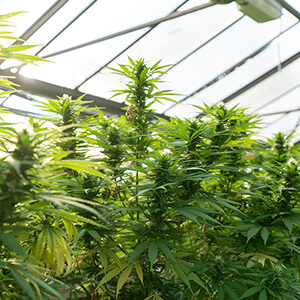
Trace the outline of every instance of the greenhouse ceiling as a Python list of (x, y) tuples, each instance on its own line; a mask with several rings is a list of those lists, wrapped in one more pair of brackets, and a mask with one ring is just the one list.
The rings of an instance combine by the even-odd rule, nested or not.
[[(177, 103), (170, 102), (155, 105), (155, 109), (160, 116), (196, 117), (200, 114), (195, 105), (226, 103), (230, 106), (238, 104), (243, 107), (248, 107), (250, 112), (261, 115), (263, 120), (263, 134), (268, 136), (278, 131), (288, 133), (296, 129), (297, 141), (300, 137), (300, 0), (246, 0), (254, 3), (261, 2), (275, 2), (282, 5), (280, 17), (274, 20), (258, 23), (252, 16), (244, 15), (238, 7), (237, 3), (225, 0), (220, 2), (231, 2), (226, 4), (221, 4), (199, 0), (154, 0), (150, 1), (132, 0), (26, 0), (0, 0), (1, 14), (18, 11), (27, 11), (13, 18), (16, 27), (14, 34), (30, 44), (41, 45), (28, 52), (51, 61), (39, 63), (38, 66), (20, 64), (14, 61), (2, 61), (0, 68), (0, 75), (15, 76), (13, 80), (21, 86), (21, 91), (6, 98), (2, 98), (0, 104), (21, 115), (32, 115), (37, 116), (42, 113), (34, 104), (40, 97), (53, 98), (67, 94), (75, 98), (86, 93), (85, 100), (93, 100), (93, 105), (103, 107), (106, 114), (117, 115), (125, 113), (122, 109), (126, 104), (123, 97), (110, 98), (115, 90), (124, 87), (124, 82), (107, 67), (113, 67), (128, 62), (128, 56), (134, 59), (144, 58), (147, 63), (152, 64), (162, 59), (162, 65), (169, 65), (161, 89), (169, 89), (180, 95), (174, 97)], [(11, 44), (10, 40), (1, 42), (5, 47)], [(270, 14), (270, 9), (265, 7), (263, 13)]]

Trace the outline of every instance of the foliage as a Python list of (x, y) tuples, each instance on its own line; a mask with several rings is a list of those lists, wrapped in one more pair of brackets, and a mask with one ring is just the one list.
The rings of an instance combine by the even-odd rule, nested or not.
[(129, 65), (121, 65), (115, 72), (127, 78), (126, 89), (116, 92), (126, 95), (128, 103), (125, 115), (118, 118), (107, 117), (98, 109), (93, 117), (86, 114), (88, 103), (81, 98), (74, 100), (67, 96), (45, 101), (39, 105), (55, 116), (41, 120), (30, 119), (28, 128), (18, 133), (11, 125), (3, 123), (1, 127), (1, 147), (3, 158), (0, 163), (1, 240), (0, 275), (1, 299), (48, 299), (67, 287), (71, 300), (86, 296), (90, 299), (225, 299), (299, 299), (300, 290), (299, 279), (300, 256), (299, 231), (300, 222), (299, 205), (299, 146), (290, 144), (291, 137), (279, 133), (271, 140), (258, 140), (254, 133), (258, 125), (255, 116), (247, 115), (244, 109), (222, 105), (197, 107), (206, 116), (202, 119), (157, 119), (151, 106), (155, 101), (170, 100), (171, 92), (157, 90), (158, 76), (163, 73), (160, 62), (149, 68), (143, 60), (134, 61), (130, 59)]

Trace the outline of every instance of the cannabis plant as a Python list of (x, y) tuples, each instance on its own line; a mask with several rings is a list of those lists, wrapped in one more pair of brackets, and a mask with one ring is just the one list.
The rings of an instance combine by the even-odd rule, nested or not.
[[(47, 101), (40, 105), (58, 116), (53, 119), (55, 128), (39, 127), (52, 141), (46, 145), (52, 161), (47, 166), (45, 178), (51, 178), (51, 185), (39, 182), (39, 187), (59, 191), (64, 205), (57, 209), (42, 208), (46, 212), (52, 212), (50, 225), (59, 230), (65, 241), (73, 240), (69, 247), (73, 262), (71, 269), (66, 255), (59, 258), (53, 248), (52, 263), (42, 260), (53, 276), (68, 284), (71, 297), (87, 296), (93, 299), (299, 299), (299, 146), (293, 146), (290, 141), (292, 135), (286, 137), (280, 132), (272, 139), (259, 140), (255, 133), (259, 124), (257, 117), (246, 114), (246, 110), (237, 107), (229, 108), (223, 105), (198, 107), (203, 119), (156, 118), (151, 106), (155, 101), (168, 100), (173, 94), (169, 91), (158, 91), (157, 87), (163, 68), (158, 63), (149, 68), (143, 60), (134, 61), (130, 59), (129, 64), (112, 70), (128, 79), (125, 89), (116, 92), (125, 95), (128, 103), (124, 115), (119, 118), (105, 117), (98, 108), (93, 117), (88, 117), (83, 113), (87, 106), (83, 99), (73, 100), (69, 98)], [(64, 260), (64, 277), (54, 268), (58, 258)], [(71, 207), (66, 200), (76, 196), (77, 206)], [(35, 243), (39, 242), (40, 235), (49, 235), (47, 227), (45, 234), (43, 230), (37, 235)], [(69, 225), (63, 225), (60, 220), (68, 219)], [(65, 122), (68, 116), (74, 116), (71, 122)], [(78, 214), (71, 219), (72, 212)]]
[[(292, 135), (288, 136), (279, 133), (272, 139), (259, 139), (255, 134), (259, 125), (256, 116), (248, 115), (245, 108), (228, 108), (224, 105), (196, 107), (203, 118), (189, 119), (172, 118), (168, 119), (157, 118), (152, 106), (157, 101), (172, 101), (173, 92), (166, 90), (160, 91), (158, 87), (164, 67), (159, 62), (149, 67), (142, 58), (136, 61), (129, 59), (129, 65), (122, 65), (111, 71), (126, 78), (127, 84), (123, 90), (116, 91), (116, 95), (123, 95), (127, 102), (124, 115), (118, 118), (106, 117), (100, 109), (95, 108), (92, 116), (86, 113), (89, 102), (83, 98), (73, 99), (67, 95), (42, 101), (39, 106), (51, 113), (51, 117), (36, 120), (30, 117), (27, 129), (19, 132), (10, 124), (2, 123), (1, 128), (0, 194), (1, 204), (0, 218), (1, 262), (0, 283), (1, 299), (50, 299), (51, 295), (64, 299), (164, 299), (234, 300), (243, 299), (299, 299), (300, 290), (299, 275), (300, 260), (299, 177), (299, 146), (291, 143)], [(60, 296), (67, 290), (68, 296)]]

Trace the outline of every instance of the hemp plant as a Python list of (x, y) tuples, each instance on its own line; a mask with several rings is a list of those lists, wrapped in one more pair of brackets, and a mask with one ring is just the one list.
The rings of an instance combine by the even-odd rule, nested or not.
[[(135, 61), (129, 58), (129, 64), (112, 70), (128, 80), (125, 89), (116, 92), (128, 102), (122, 117), (108, 117), (98, 108), (86, 115), (88, 101), (67, 96), (41, 101), (40, 106), (54, 115), (40, 120), (29, 119), (29, 129), (19, 132), (3, 123), (1, 129), (1, 151), (6, 154), (0, 162), (0, 196), (4, 209), (0, 210), (1, 220), (0, 235), (2, 255), (0, 262), (0, 299), (49, 299), (51, 295), (73, 299), (133, 299), (242, 300), (299, 299), (300, 290), (299, 281), (300, 258), (299, 232), (300, 148), (290, 142), (292, 137), (279, 133), (272, 139), (259, 140), (255, 133), (259, 125), (256, 116), (248, 115), (243, 108), (220, 105), (197, 107), (202, 117), (194, 119), (158, 118), (152, 108), (155, 101), (170, 100), (172, 91), (159, 91), (160, 76), (164, 73), (159, 61), (150, 68), (142, 59)], [(60, 296), (66, 290), (69, 296)]]

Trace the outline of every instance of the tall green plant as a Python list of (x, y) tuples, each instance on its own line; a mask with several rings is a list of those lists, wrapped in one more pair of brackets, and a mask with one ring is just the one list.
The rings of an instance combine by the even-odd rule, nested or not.
[[(30, 118), (30, 128), (20, 133), (3, 124), (1, 149), (6, 153), (1, 163), (0, 196), (8, 211), (1, 210), (2, 224), (0, 235), (2, 246), (0, 286), (4, 299), (42, 299), (58, 293), (63, 285), (68, 286), (70, 300), (86, 296), (92, 299), (226, 299), (299, 299), (299, 269), (300, 265), (299, 244), (299, 146), (292, 146), (289, 141), (291, 136), (285, 137), (281, 132), (272, 139), (259, 141), (254, 134), (258, 124), (254, 117), (237, 107), (228, 108), (224, 105), (197, 107), (204, 119), (156, 118), (152, 105), (155, 101), (168, 100), (172, 92), (158, 90), (159, 76), (163, 71), (160, 62), (149, 68), (143, 60), (134, 61), (130, 59), (129, 64), (113, 70), (127, 79), (126, 89), (116, 92), (126, 97), (128, 104), (124, 116), (118, 118), (106, 117), (98, 108), (94, 116), (86, 116), (87, 102), (66, 96), (42, 102), (40, 106), (54, 114), (54, 118), (37, 121)], [(45, 121), (52, 122), (51, 128)]]
[(130, 60), (130, 65), (121, 65), (119, 73), (128, 77), (127, 89), (118, 92), (126, 94), (129, 105), (124, 116), (118, 119), (106, 118), (99, 110), (97, 117), (80, 120), (80, 126), (89, 124), (81, 137), (91, 147), (94, 159), (109, 167), (101, 170), (103, 178), (89, 177), (84, 186), (85, 178), (78, 177), (71, 179), (79, 195), (97, 204), (101, 213), (106, 229), (89, 225), (79, 232), (78, 268), (75, 272), (74, 292), (87, 294), (95, 299), (161, 299), (254, 299), (296, 299), (299, 292), (299, 259), (298, 244), (299, 220), (298, 189), (299, 181), (299, 147), (286, 146), (287, 142), (282, 134), (278, 134), (274, 141), (258, 142), (253, 133), (258, 126), (253, 116), (245, 114), (245, 109), (234, 108), (228, 109), (224, 105), (199, 108), (206, 115), (205, 120), (182, 120), (174, 117), (169, 121), (160, 119), (156, 122), (151, 106), (156, 97), (169, 98), (170, 91), (156, 92), (155, 70), (161, 72), (159, 64), (147, 68), (143, 60), (135, 61)]

